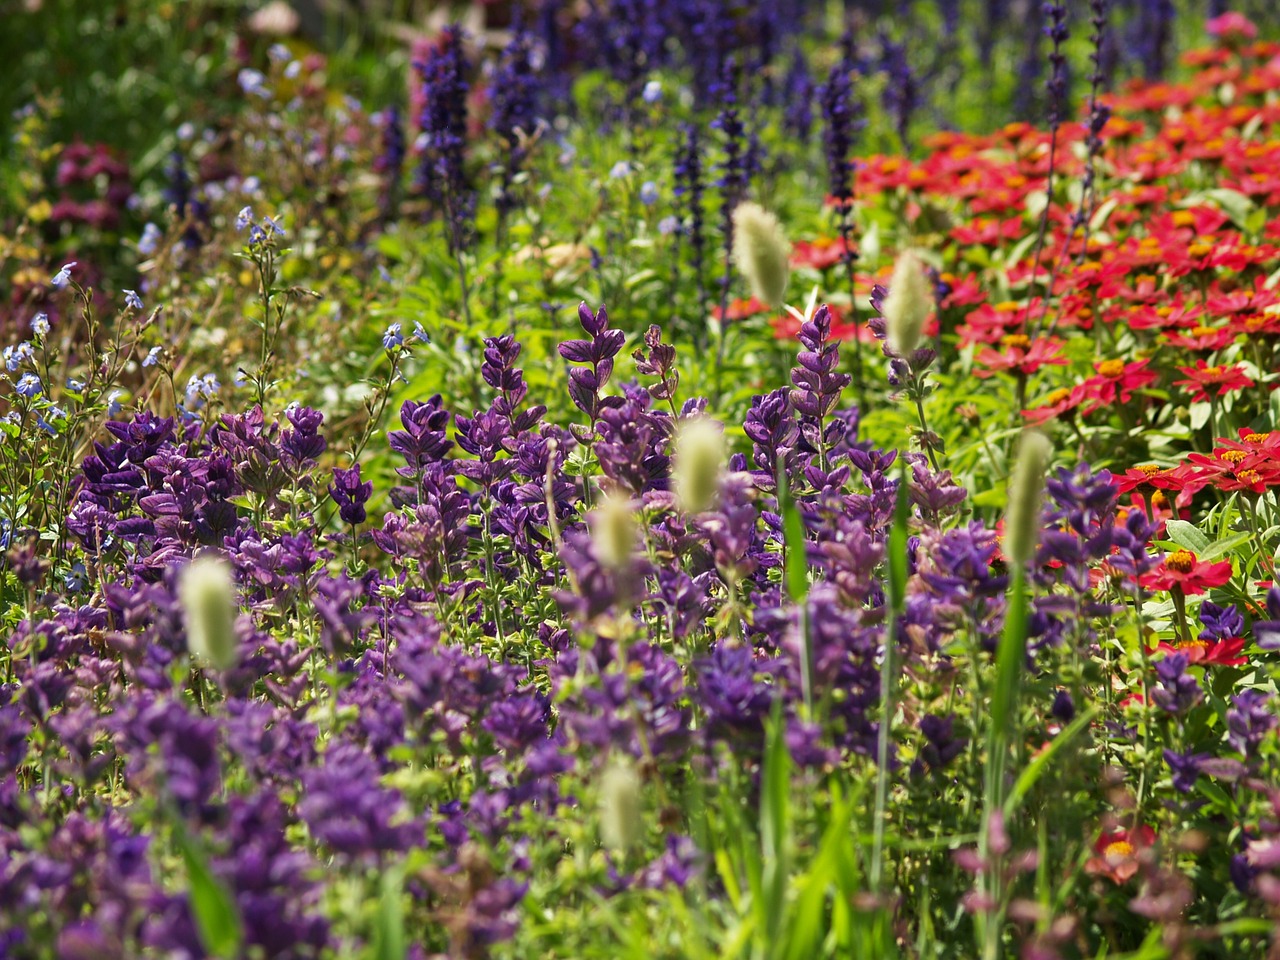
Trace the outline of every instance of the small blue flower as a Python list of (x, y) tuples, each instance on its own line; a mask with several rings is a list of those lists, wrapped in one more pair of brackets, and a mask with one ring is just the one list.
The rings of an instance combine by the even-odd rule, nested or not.
[(43, 393), (43, 387), (39, 378), (34, 373), (26, 373), (20, 378), (14, 388), (20, 397), (31, 399)]
[(135, 290), (129, 289), (124, 289), (125, 299), (125, 304), (126, 308), (141, 311), (145, 308), (142, 300)]
[(39, 312), (33, 318), (31, 322), (31, 327), (33, 334), (43, 338), (50, 332), (50, 322), (47, 313), (43, 312)]
[(79, 593), (84, 589), (88, 576), (87, 571), (83, 563), (78, 562), (73, 565), (71, 570), (64, 574), (64, 586), (67, 592), (74, 594)]
[(284, 71), (284, 76), (289, 79), (294, 79), (299, 75), (302, 69), (303, 65), (301, 61), (295, 59), (287, 65)]
[(56, 288), (61, 288), (70, 282), (71, 276), (71, 269), (77, 266), (78, 261), (71, 261), (63, 266), (50, 280), (51, 285)]
[(34, 357), (34, 349), (30, 341), (24, 341), (16, 345), (6, 346), (3, 352), (3, 358), (6, 368), (10, 372), (16, 372), (22, 364), (32, 361)]
[(222, 387), (215, 374), (209, 373), (204, 376), (201, 381), (201, 393), (208, 399), (214, 399)]
[(253, 224), (250, 228), (249, 238), (248, 242), (250, 247), (254, 247), (262, 244), (267, 239), (267, 234), (257, 224)]
[(123, 395), (123, 391), (119, 389), (115, 389), (110, 392), (107, 399), (108, 407), (108, 415), (114, 417), (118, 416), (124, 409), (123, 405), (120, 401), (120, 397)]
[(651, 104), (657, 103), (662, 99), (663, 93), (663, 87), (661, 82), (657, 80), (650, 80), (645, 85), (642, 92), (642, 98), (646, 103)]
[(611, 169), (609, 175), (610, 179), (623, 179), (632, 173), (630, 162), (623, 160), (617, 162)]
[(144, 368), (158, 365), (158, 363), (164, 347), (158, 345), (151, 348), (141, 363)]
[(639, 198), (642, 203), (647, 206), (651, 206), (656, 203), (659, 198), (659, 193), (657, 185), (651, 181), (646, 181), (641, 187), (639, 193)]
[(144, 256), (149, 256), (157, 250), (162, 237), (162, 232), (156, 224), (149, 222), (144, 227), (143, 232), (138, 242), (138, 252)]
[(244, 93), (265, 98), (270, 97), (270, 91), (265, 82), (265, 76), (259, 71), (249, 68), (242, 68), (237, 75), (237, 81)]
[(413, 337), (424, 343), (430, 343), (432, 339), (419, 321), (415, 321)]
[(74, 394), (79, 394), (83, 392), (85, 385), (82, 381), (72, 378), (68, 378), (66, 385), (67, 391)]
[(283, 236), (287, 236), (287, 232), (278, 221), (269, 216), (264, 216), (263, 221), (263, 226), (271, 233)]
[(677, 233), (680, 229), (680, 220), (675, 216), (668, 216), (658, 222), (657, 227), (660, 234), (665, 236)]
[(243, 230), (249, 227), (253, 222), (253, 213), (252, 206), (246, 205), (239, 211), (235, 223), (237, 230)]
[(404, 339), (402, 332), (402, 324), (399, 322), (394, 322), (386, 328), (382, 340), (385, 349), (390, 350), (403, 345)]
[(293, 59), (293, 55), (289, 47), (282, 43), (274, 43), (268, 50), (268, 56), (273, 62), (286, 63)]
[(180, 124), (176, 131), (177, 138), (181, 141), (188, 141), (195, 137), (196, 131), (195, 125), (188, 121)]

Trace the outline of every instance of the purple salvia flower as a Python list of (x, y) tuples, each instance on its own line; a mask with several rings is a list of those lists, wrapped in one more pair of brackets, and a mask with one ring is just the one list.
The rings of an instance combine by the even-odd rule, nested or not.
[(1248, 758), (1254, 756), (1263, 739), (1277, 724), (1277, 717), (1270, 707), (1270, 696), (1258, 689), (1246, 689), (1233, 697), (1231, 706), (1226, 712), (1228, 739), (1234, 749)]
[(328, 489), (330, 495), (338, 505), (341, 519), (346, 523), (358, 526), (366, 520), (365, 506), (372, 493), (373, 486), (372, 481), (361, 482), (361, 465), (357, 462), (349, 469), (333, 468), (333, 482)]
[(1177, 715), (1184, 714), (1203, 699), (1204, 693), (1195, 678), (1186, 672), (1189, 662), (1186, 654), (1179, 653), (1170, 655), (1156, 663), (1155, 668), (1159, 685), (1151, 689), (1151, 700), (1166, 712)]

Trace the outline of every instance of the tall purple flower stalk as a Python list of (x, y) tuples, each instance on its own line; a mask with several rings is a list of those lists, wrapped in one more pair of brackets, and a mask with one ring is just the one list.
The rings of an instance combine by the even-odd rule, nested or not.
[[(828, 174), (828, 191), (832, 199), (836, 224), (843, 246), (842, 259), (850, 296), (850, 322), (857, 327), (856, 265), (858, 256), (854, 246), (852, 213), (856, 186), (856, 164), (851, 155), (858, 134), (863, 124), (860, 104), (854, 96), (853, 81), (852, 37), (848, 35), (845, 42), (845, 55), (832, 69), (825, 84), (819, 88), (818, 95), (824, 123), (823, 142)], [(860, 407), (865, 407), (865, 391), (861, 354), (856, 337), (851, 345), (856, 386)]]
[(682, 225), (681, 229), (689, 244), (697, 291), (699, 317), (705, 317), (707, 310), (707, 295), (705, 273), (705, 260), (706, 240), (704, 219), (705, 215), (703, 196), (705, 188), (703, 164), (701, 154), (703, 142), (696, 124), (687, 123), (682, 125), (674, 162), (675, 196), (681, 200)]
[(459, 267), (463, 309), (469, 326), (468, 282), (464, 254), (474, 245), (476, 194), (466, 169), (467, 85), (467, 64), (462, 47), (464, 38), (461, 28), (452, 24), (443, 30), (436, 45), (423, 60), (413, 64), (421, 79), (423, 106), (419, 118), (422, 152), (418, 173), (418, 186), (443, 216), (448, 247)]

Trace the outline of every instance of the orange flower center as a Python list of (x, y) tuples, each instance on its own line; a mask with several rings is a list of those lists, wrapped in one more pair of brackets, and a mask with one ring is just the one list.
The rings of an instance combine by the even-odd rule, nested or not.
[(1190, 551), (1184, 550), (1178, 550), (1168, 556), (1166, 560), (1166, 567), (1169, 569), (1179, 573), (1190, 573), (1194, 568), (1196, 564), (1196, 555)]
[(1216, 377), (1221, 376), (1224, 370), (1223, 366), (1207, 366), (1200, 372), (1207, 377)]
[(1124, 372), (1125, 368), (1125, 361), (1118, 359), (1113, 359), (1100, 362), (1097, 366), (1098, 371), (1103, 377), (1113, 378), (1121, 376)]
[(1103, 851), (1103, 856), (1109, 860), (1115, 859), (1122, 860), (1132, 856), (1135, 852), (1134, 846), (1129, 842), (1125, 840), (1119, 840), (1111, 843), (1106, 846)]
[(1150, 477), (1154, 476), (1162, 471), (1163, 468), (1154, 464), (1146, 464), (1135, 467), (1135, 469)]
[(1211, 253), (1213, 249), (1211, 245), (1203, 243), (1194, 243), (1188, 247), (1188, 252), (1191, 257), (1204, 257)]
[(1217, 331), (1214, 328), (1201, 325), (1196, 325), (1190, 332), (1192, 336), (1199, 337), (1204, 337), (1212, 335)]
[(1067, 399), (1070, 395), (1071, 391), (1066, 388), (1057, 388), (1045, 396), (1045, 405), (1051, 406)]
[(1243, 438), (1244, 442), (1251, 443), (1263, 443), (1269, 440), (1271, 433), (1250, 433)]
[(1030, 347), (1031, 341), (1027, 335), (1021, 334), (1008, 334), (1001, 338), (1001, 345), (1007, 348), (1019, 348), (1024, 350)]
[(1168, 507), (1168, 499), (1162, 491), (1157, 490), (1152, 493), (1151, 500), (1152, 506), (1157, 509), (1162, 509)]
[(1251, 469), (1246, 469), (1236, 474), (1237, 478), (1247, 484), (1253, 484), (1261, 481), (1261, 476), (1258, 471)]
[(1248, 456), (1247, 452), (1238, 450), (1227, 450), (1220, 455), (1220, 459), (1225, 462), (1236, 464), (1243, 462)]
[(1175, 644), (1175, 648), (1179, 650), (1198, 650), (1206, 652), (1210, 649), (1210, 645), (1207, 641), (1196, 639), (1184, 641)]

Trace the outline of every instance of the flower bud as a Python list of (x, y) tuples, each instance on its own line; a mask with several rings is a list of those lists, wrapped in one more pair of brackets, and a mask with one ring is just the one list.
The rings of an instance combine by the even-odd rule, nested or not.
[(1041, 501), (1046, 475), (1052, 455), (1052, 448), (1047, 436), (1037, 431), (1029, 430), (1024, 432), (1020, 444), (1018, 456), (1008, 487), (1008, 502), (1006, 511), (1004, 549), (1011, 565), (1018, 569), (1024, 568), (1031, 559), (1039, 540), (1041, 525)]
[(681, 510), (690, 514), (702, 512), (710, 507), (716, 498), (725, 461), (725, 444), (721, 425), (705, 417), (695, 417), (683, 421), (678, 425), (675, 437), (672, 471), (674, 491)]
[(922, 261), (914, 252), (909, 250), (899, 254), (890, 282), (889, 290), (882, 304), (888, 346), (898, 357), (907, 357), (919, 347), (926, 321), (933, 306), (933, 299)]
[(616, 571), (624, 569), (630, 561), (636, 540), (635, 505), (627, 496), (614, 492), (605, 495), (589, 518), (591, 531), (597, 559), (605, 567)]
[(643, 829), (640, 777), (629, 760), (618, 758), (610, 762), (602, 777), (600, 791), (600, 822), (602, 839), (605, 846), (614, 852), (626, 852), (640, 841)]
[(733, 254), (737, 266), (747, 280), (753, 295), (771, 308), (780, 307), (784, 298), (789, 277), (789, 263), (791, 248), (775, 215), (753, 202), (743, 202), (736, 207), (734, 214)]
[(218, 670), (228, 670), (237, 662), (237, 641), (235, 633), (237, 607), (232, 570), (224, 559), (206, 555), (192, 560), (181, 573), (178, 589), (178, 594), (186, 626), (188, 648), (194, 660)]

